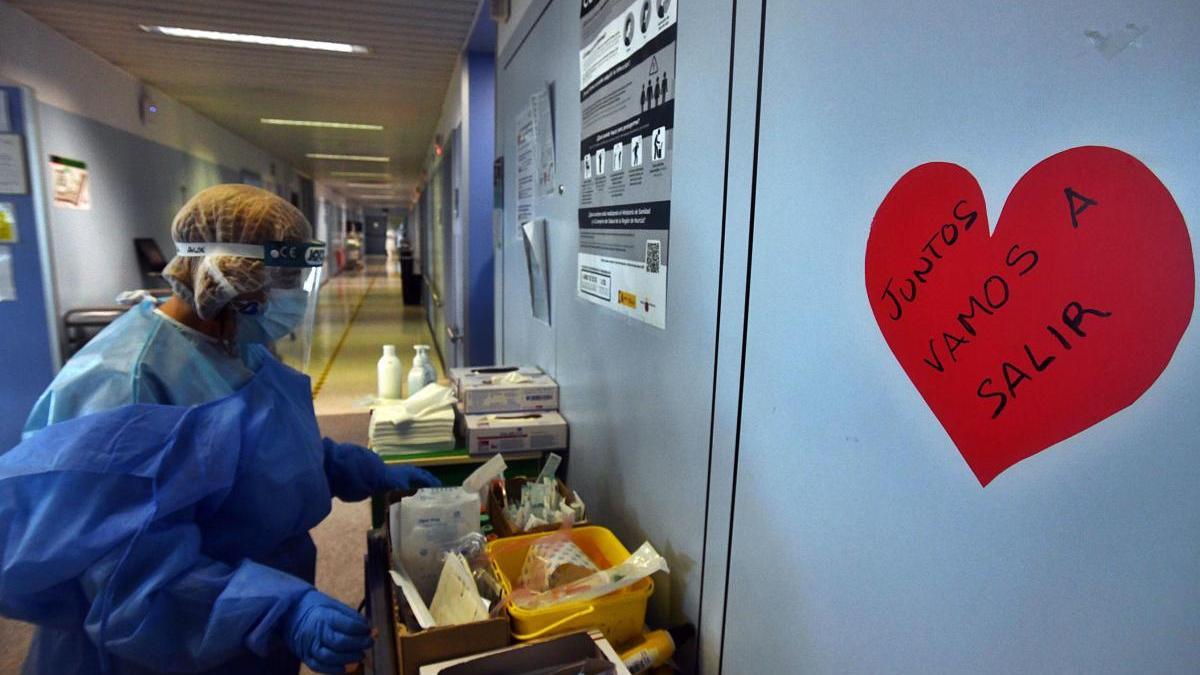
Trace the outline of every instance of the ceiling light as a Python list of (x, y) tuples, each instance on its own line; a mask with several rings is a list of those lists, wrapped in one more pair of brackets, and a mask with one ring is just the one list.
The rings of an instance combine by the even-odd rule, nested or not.
[(337, 154), (315, 153), (307, 153), (306, 157), (313, 159), (354, 161), (377, 162), (389, 162), (391, 158), (383, 156), (347, 155)]
[(361, 178), (373, 177), (390, 178), (390, 174), (385, 172), (367, 172), (345, 171), (335, 171), (330, 173), (331, 176), (352, 177), (363, 177)]
[(294, 120), (271, 118), (261, 118), (259, 122), (269, 125), (311, 127), (342, 129), (367, 130), (384, 130), (382, 125), (335, 122), (299, 120)]
[(351, 182), (346, 184), (348, 187), (372, 189), (393, 189), (394, 186), (390, 183), (385, 182), (373, 183), (367, 183)]
[(221, 41), (248, 44), (306, 49), (344, 53), (369, 53), (368, 47), (345, 43), (267, 36), (175, 27), (138, 25), (143, 31), (175, 37)]

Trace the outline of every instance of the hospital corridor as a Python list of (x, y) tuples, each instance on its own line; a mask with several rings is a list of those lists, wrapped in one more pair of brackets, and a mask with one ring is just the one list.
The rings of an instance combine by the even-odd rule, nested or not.
[(1171, 0), (907, 0), (0, 0), (0, 675), (621, 675), (1197, 673), (1200, 651), (1200, 342), (1195, 318), (1200, 234), (1200, 3)]

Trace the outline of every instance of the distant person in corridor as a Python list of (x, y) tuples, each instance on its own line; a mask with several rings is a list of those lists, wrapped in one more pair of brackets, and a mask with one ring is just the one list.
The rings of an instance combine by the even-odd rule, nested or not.
[(300, 659), (319, 672), (335, 673), (360, 660), (371, 644), (370, 627), (354, 610), (314, 589), (315, 548), (307, 532), (329, 513), (331, 497), (360, 501), (375, 492), (436, 484), (435, 478), (420, 469), (388, 467), (368, 449), (320, 438), (307, 377), (278, 361), (267, 345), (290, 334), (310, 331), (324, 250), (299, 210), (271, 193), (245, 185), (223, 185), (198, 193), (178, 213), (171, 229), (178, 253), (163, 273), (175, 294), (160, 307), (148, 299), (107, 328), (68, 362), (36, 404), (27, 423), (23, 442), (0, 456), (0, 614), (39, 625), (24, 673), (297, 673)]

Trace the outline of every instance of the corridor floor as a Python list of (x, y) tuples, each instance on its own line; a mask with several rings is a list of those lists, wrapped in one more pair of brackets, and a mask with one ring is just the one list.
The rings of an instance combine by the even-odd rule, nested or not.
[[(421, 306), (405, 307), (402, 302), (401, 284), (397, 262), (373, 257), (360, 270), (344, 272), (330, 280), (322, 288), (314, 332), (312, 352), (308, 372), (314, 383), (314, 402), (318, 416), (364, 413), (361, 401), (374, 393), (376, 386), (376, 366), (383, 344), (394, 344), (406, 370), (411, 363), (414, 344), (433, 344)], [(435, 357), (435, 365), (441, 378), (442, 371)]]
[[(405, 307), (402, 301), (401, 284), (396, 262), (370, 258), (364, 269), (344, 272), (324, 285), (318, 307), (309, 372), (314, 388), (314, 406), (324, 434), (336, 440), (367, 444), (368, 413), (361, 403), (375, 392), (376, 385), (376, 366), (384, 344), (394, 344), (406, 370), (410, 366), (414, 344), (433, 344), (422, 307)], [(356, 608), (363, 598), (363, 557), (366, 551), (366, 533), (370, 527), (369, 502), (349, 503), (334, 500), (332, 512), (312, 533), (318, 552), (316, 584), (318, 589)], [(443, 376), (441, 364), (434, 358), (439, 377)]]

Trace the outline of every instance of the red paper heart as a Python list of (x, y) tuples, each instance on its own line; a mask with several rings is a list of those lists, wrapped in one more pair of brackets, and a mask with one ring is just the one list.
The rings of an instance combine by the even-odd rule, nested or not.
[(1028, 171), (1013, 188), (991, 237), (981, 188), (968, 170), (950, 163), (928, 163), (912, 169), (895, 184), (874, 215), (866, 251), (866, 287), (874, 315), (891, 350), (983, 486), (1012, 465), (1103, 420), (1137, 400), (1164, 371), (1192, 317), (1195, 286), (1191, 244), (1184, 218), (1166, 187), (1138, 159), (1115, 149), (1089, 146), (1070, 149), (1047, 158)]

